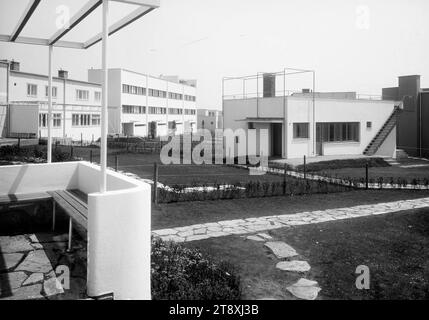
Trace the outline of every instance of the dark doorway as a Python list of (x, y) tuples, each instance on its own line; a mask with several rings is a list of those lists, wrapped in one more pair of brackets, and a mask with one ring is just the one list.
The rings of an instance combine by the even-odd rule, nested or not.
[(281, 157), (282, 155), (282, 124), (280, 123), (272, 123), (271, 126), (271, 138), (272, 136), (271, 143), (272, 150), (271, 155), (274, 157)]
[(149, 123), (149, 138), (154, 139), (157, 135), (157, 122), (153, 121)]
[(316, 128), (316, 154), (320, 156), (323, 155), (323, 124), (321, 123), (317, 123)]

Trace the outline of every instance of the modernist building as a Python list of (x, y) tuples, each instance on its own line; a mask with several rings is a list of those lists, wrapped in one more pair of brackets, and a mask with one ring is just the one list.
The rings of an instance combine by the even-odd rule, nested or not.
[[(120, 134), (130, 136), (142, 136), (155, 137), (196, 131), (196, 108), (196, 80), (182, 80), (175, 76), (166, 76), (158, 78), (145, 74), (123, 69), (109, 69), (108, 74), (108, 116), (109, 120), (108, 133), (113, 134)], [(87, 78), (92, 82), (101, 83), (101, 69), (89, 69)]]
[(383, 88), (382, 92), (383, 98), (387, 99), (404, 100), (404, 110), (398, 115), (397, 133), (397, 142), (398, 148), (404, 150), (408, 155), (420, 157), (429, 157), (429, 89), (422, 89), (420, 85), (420, 75), (411, 75), (409, 76), (399, 76), (398, 87)]
[(217, 129), (222, 129), (223, 125), (222, 121), (223, 121), (222, 111), (213, 109), (198, 109), (197, 112), (197, 128), (200, 129), (207, 129), (211, 131), (212, 132)]
[(265, 152), (270, 156), (286, 158), (296, 158), (305, 156), (330, 155), (343, 155), (374, 154), (395, 157), (396, 153), (396, 117), (403, 105), (395, 99), (389, 100), (359, 99), (355, 92), (346, 92), (314, 93), (307, 89), (299, 93), (288, 93), (282, 90), (276, 91), (274, 77), (263, 75), (263, 92), (249, 97), (244, 95), (224, 97), (223, 104), (224, 127), (234, 129), (268, 129), (268, 145)]
[[(3, 137), (27, 137), (40, 138), (47, 137), (48, 113), (48, 76), (20, 71), (20, 63), (4, 61), (0, 65), (0, 91), (2, 99), (0, 103), (0, 127)], [(57, 77), (53, 77), (52, 97), (53, 101), (52, 114), (52, 137), (57, 138), (64, 138), (74, 140), (96, 141), (100, 136), (101, 94), (101, 89), (98, 84), (83, 81), (68, 79), (68, 71), (60, 70)]]

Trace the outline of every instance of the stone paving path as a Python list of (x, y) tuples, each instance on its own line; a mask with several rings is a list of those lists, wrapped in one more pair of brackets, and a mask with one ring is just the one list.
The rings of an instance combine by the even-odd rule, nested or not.
[(152, 232), (154, 236), (160, 237), (164, 240), (169, 240), (177, 242), (185, 242), (238, 234), (248, 234), (292, 226), (318, 223), (337, 220), (390, 213), (407, 210), (429, 207), (429, 198), (421, 198), (417, 199), (405, 200), (384, 203), (332, 209), (317, 211), (304, 212), (293, 214), (277, 215), (252, 218), (229, 220), (179, 227), (156, 230)]
[[(77, 263), (70, 263), (79, 260), (79, 251), (75, 252), (71, 255), (67, 255), (65, 251), (67, 244), (67, 235), (53, 235), (48, 233), (40, 234), (28, 234), (12, 236), (0, 236), (0, 300), (54, 299), (57, 299), (60, 295), (64, 298), (71, 298), (80, 297), (80, 293), (86, 291), (86, 280), (85, 282), (86, 266), (81, 267), (82, 271), (81, 273)], [(61, 281), (57, 279), (59, 269), (55, 268), (60, 265), (68, 267), (69, 273), (73, 272), (74, 277), (70, 278), (65, 288), (63, 288)], [(86, 262), (86, 249), (83, 249), (82, 257)], [(74, 245), (74, 249), (82, 246), (75, 241)], [(60, 275), (66, 270), (61, 269)], [(73, 290), (68, 290), (70, 285)], [(79, 290), (79, 295), (74, 293)], [(64, 295), (66, 288), (68, 293)], [(70, 291), (74, 291), (71, 295)]]

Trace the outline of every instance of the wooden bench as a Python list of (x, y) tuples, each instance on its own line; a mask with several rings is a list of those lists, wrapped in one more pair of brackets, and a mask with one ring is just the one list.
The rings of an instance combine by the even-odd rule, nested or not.
[(78, 190), (59, 190), (55, 191), (47, 192), (53, 198), (53, 212), (52, 225), (53, 231), (55, 228), (55, 218), (56, 204), (68, 214), (69, 218), (69, 228), (68, 251), (71, 251), (72, 234), (73, 222), (75, 222), (86, 230), (87, 230), (88, 205), (87, 204), (87, 195)]

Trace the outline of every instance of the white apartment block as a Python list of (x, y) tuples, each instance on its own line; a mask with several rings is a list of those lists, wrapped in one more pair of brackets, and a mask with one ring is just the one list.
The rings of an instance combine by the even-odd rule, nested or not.
[[(304, 156), (339, 155), (356, 155), (363, 154), (396, 157), (396, 118), (398, 113), (403, 111), (402, 102), (377, 99), (361, 99), (353, 92), (314, 93), (309, 90), (304, 90), (300, 93), (285, 94), (271, 87), (276, 85), (269, 76), (263, 82), (264, 92), (251, 96), (239, 95), (223, 97), (223, 107), (224, 127), (232, 129), (257, 130), (266, 129), (268, 133), (268, 144), (265, 148), (265, 153), (272, 157), (291, 158), (300, 158)], [(256, 147), (259, 151), (259, 141), (257, 137)], [(238, 136), (236, 143), (240, 143)]]
[[(188, 132), (193, 132), (197, 131), (196, 98), (196, 82), (192, 80), (181, 80), (176, 76), (165, 76), (160, 78), (124, 69), (108, 69), (108, 116), (109, 120), (108, 130), (109, 134), (117, 134), (129, 136), (156, 137), (172, 134), (182, 134)], [(89, 69), (88, 78), (90, 82), (101, 83), (101, 69)]]
[(222, 115), (222, 111), (214, 109), (198, 109), (197, 112), (197, 128), (200, 129), (207, 129), (211, 131), (212, 133), (217, 129), (222, 129), (223, 125), (222, 121), (223, 119)]
[[(3, 129), (3, 136), (14, 137), (26, 137), (43, 138), (47, 137), (48, 115), (48, 76), (19, 71), (19, 64), (15, 62), (5, 62), (0, 64), (1, 88), (7, 92), (1, 95), (5, 97), (4, 102), (4, 117), (0, 116), (0, 125)], [(100, 127), (101, 107), (101, 89), (98, 84), (83, 81), (68, 79), (68, 71), (59, 70), (59, 77), (53, 77), (52, 92), (52, 134), (53, 138), (66, 138), (74, 140), (96, 141), (101, 135)]]

